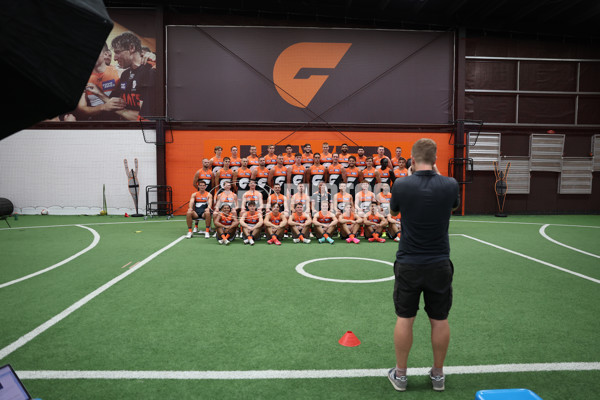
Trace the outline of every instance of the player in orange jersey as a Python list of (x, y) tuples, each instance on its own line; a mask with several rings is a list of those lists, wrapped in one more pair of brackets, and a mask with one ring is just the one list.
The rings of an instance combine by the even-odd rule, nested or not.
[(240, 218), (240, 225), (244, 238), (244, 244), (254, 245), (254, 239), (259, 240), (263, 225), (263, 219), (261, 211), (257, 211), (257, 203), (253, 201), (250, 201), (247, 203), (248, 211), (243, 211)]
[(237, 194), (231, 191), (231, 182), (226, 182), (221, 193), (215, 196), (216, 200), (215, 209), (220, 210), (223, 204), (229, 205), (232, 212), (236, 212), (235, 211), (238, 205), (238, 199)]
[(385, 239), (380, 237), (388, 223), (386, 218), (379, 212), (377, 204), (371, 203), (369, 212), (363, 217), (363, 222), (365, 237), (370, 242), (385, 242)]
[(335, 186), (337, 189), (342, 182), (346, 182), (346, 173), (345, 169), (339, 162), (339, 155), (335, 152), (332, 156), (332, 161), (327, 170), (328, 182), (330, 186)]
[(289, 216), (289, 205), (288, 207), (289, 200), (285, 195), (281, 193), (281, 185), (276, 182), (273, 186), (273, 192), (268, 198), (266, 204), (266, 211), (270, 212), (277, 203), (279, 209), (286, 217)]
[(386, 217), (390, 212), (390, 201), (392, 196), (390, 190), (390, 186), (384, 182), (381, 186), (382, 190), (376, 196), (377, 203), (379, 204), (381, 212)]
[(353, 196), (346, 192), (347, 188), (346, 183), (342, 182), (339, 186), (339, 191), (333, 197), (333, 204), (332, 211), (336, 213), (339, 218), (339, 214), (343, 213), (346, 205), (348, 202), (352, 207), (353, 201)]
[(356, 211), (361, 218), (368, 212), (372, 203), (376, 204), (376, 197), (373, 192), (370, 191), (368, 182), (361, 182), (361, 191), (357, 192), (355, 196), (355, 207)]
[(259, 159), (259, 166), (254, 169), (253, 170), (252, 178), (251, 179), (256, 181), (258, 189), (263, 195), (263, 200), (266, 200), (270, 192), (268, 183), (269, 173), (270, 172), (266, 166), (265, 162), (265, 158), (261, 156)]
[(223, 204), (218, 212), (215, 212), (213, 216), (213, 222), (216, 228), (216, 236), (219, 243), (227, 245), (234, 240), (239, 223), (237, 218), (230, 205), (228, 204)]
[(402, 152), (402, 148), (398, 146), (398, 147), (395, 148), (395, 155), (391, 160), (392, 168), (395, 169), (399, 167), (399, 161), (401, 157)]
[(348, 167), (349, 163), (349, 157), (351, 156), (348, 152), (348, 145), (344, 143), (340, 147), (340, 151), (338, 152), (339, 158), (339, 162), (346, 168)]
[[(381, 168), (377, 171), (379, 172), (380, 184), (387, 184), (391, 186), (392, 185), (395, 178), (395, 176), (392, 169), (391, 169), (389, 165), (389, 161), (386, 157), (381, 160)], [(378, 191), (377, 189), (376, 192)]]
[(257, 185), (256, 181), (252, 180), (249, 183), (249, 189), (243, 194), (242, 198), (242, 202), (240, 208), (243, 212), (244, 211), (248, 210), (248, 206), (250, 202), (254, 202), (258, 210), (262, 211), (264, 204), (262, 200), (262, 193), (257, 189)]
[(241, 166), (236, 172), (234, 176), (234, 187), (237, 187), (238, 194), (243, 195), (243, 193), (249, 189), (249, 183), (251, 179), (252, 175), (252, 170), (248, 166), (248, 158), (242, 158), (241, 162)]
[(313, 156), (313, 160), (314, 164), (309, 167), (306, 172), (307, 176), (307, 180), (310, 184), (310, 190), (307, 191), (309, 194), (317, 192), (319, 188), (320, 183), (326, 181), (327, 177), (327, 169), (320, 163), (321, 157), (320, 153), (315, 153)]
[[(100, 120), (115, 119), (111, 111), (121, 110), (125, 108), (126, 103), (122, 98), (114, 97), (110, 98), (111, 92), (118, 87), (120, 78), (118, 70), (111, 65), (107, 65), (105, 61), (108, 57), (112, 61), (112, 55), (106, 43), (104, 43), (103, 49), (97, 60), (91, 75), (88, 80), (86, 88), (79, 101), (76, 111), (78, 120)], [(97, 95), (96, 92), (102, 92), (106, 97)]]
[(337, 228), (338, 221), (336, 217), (329, 209), (329, 203), (325, 201), (320, 205), (320, 211), (316, 212), (314, 216), (312, 221), (314, 228), (314, 234), (318, 239), (318, 243), (323, 243), (326, 241), (331, 244), (334, 244), (334, 241), (331, 236)]
[(347, 188), (349, 193), (354, 196), (356, 192), (360, 191), (360, 187), (359, 185), (362, 180), (362, 173), (356, 165), (356, 156), (348, 156), (348, 165), (345, 169)]
[(306, 182), (306, 168), (302, 164), (302, 156), (299, 152), (295, 156), (295, 160), (294, 164), (288, 167), (287, 184), (286, 192), (290, 195), (292, 189), (302, 183)]
[(365, 169), (367, 165), (366, 164), (366, 159), (364, 147), (360, 146), (357, 150), (356, 164), (357, 168), (361, 171)]
[(312, 223), (312, 219), (309, 214), (303, 211), (303, 207), (302, 203), (298, 203), (293, 206), (294, 211), (288, 219), (288, 225), (290, 226), (293, 238), (293, 243), (310, 243), (310, 239), (308, 239)]
[(407, 160), (402, 157), (400, 157), (398, 161), (398, 168), (394, 169), (394, 173), (395, 179), (403, 178), (408, 176), (408, 170), (406, 167), (406, 161)]
[(288, 169), (284, 164), (284, 159), (282, 154), (277, 157), (277, 163), (270, 169), (268, 181), (271, 188), (277, 183), (282, 186), (286, 184)]
[(277, 163), (277, 156), (275, 153), (275, 146), (273, 145), (268, 145), (267, 149), (267, 153), (268, 154), (264, 155), (265, 160), (265, 164), (267, 168), (267, 169), (271, 170)]
[(238, 149), (237, 146), (232, 146), (231, 149), (230, 165), (231, 169), (235, 172), (241, 167), (241, 159), (238, 153)]
[(214, 173), (218, 172), (219, 169), (223, 167), (223, 163), (222, 148), (221, 146), (216, 146), (214, 149), (215, 156), (213, 156), (210, 160), (212, 168)]
[(288, 217), (281, 212), (279, 204), (276, 203), (272, 206), (271, 211), (267, 213), (264, 220), (265, 230), (266, 235), (270, 238), (266, 243), (271, 244), (281, 245), (281, 240), (283, 237), (287, 223)]
[[(199, 181), (198, 186), (198, 191), (192, 194), (189, 203), (189, 207), (186, 214), (186, 220), (188, 227), (188, 233), (185, 238), (191, 238), (194, 232), (198, 232), (198, 223), (199, 219), (204, 219), (205, 223), (205, 238), (210, 238), (211, 216), (211, 211), (213, 199), (211, 194), (206, 191), (206, 183), (203, 181)], [(195, 226), (192, 232), (192, 225), (195, 220)]]
[(259, 158), (257, 154), (257, 150), (256, 146), (252, 145), (249, 150), (251, 155), (247, 156), (249, 168), (253, 170), (254, 168), (259, 166)]
[(371, 190), (373, 190), (376, 184), (380, 183), (380, 179), (379, 172), (373, 165), (373, 157), (367, 157), (367, 166), (362, 172), (361, 170), (362, 176), (362, 182), (368, 182)]
[(385, 147), (383, 146), (378, 146), (377, 153), (373, 155), (373, 162), (376, 169), (380, 169), (381, 165), (381, 160), (385, 158), (388, 159), (389, 164), (391, 164), (390, 159), (385, 154)]
[(290, 199), (291, 204), (301, 204), (303, 207), (303, 211), (311, 215), (311, 205), (310, 198), (306, 192), (306, 188), (305, 184), (301, 183), (297, 186), (298, 192), (293, 195)]
[(221, 168), (214, 172), (215, 178), (215, 187), (217, 187), (217, 196), (224, 188), (226, 182), (232, 184), (232, 189), (236, 190), (233, 185), (234, 175), (234, 171), (230, 167), (230, 157), (223, 157), (223, 164)]
[(195, 174), (193, 178), (193, 184), (194, 188), (198, 189), (198, 182), (201, 180), (205, 182), (207, 186), (206, 185), (206, 190), (210, 192), (214, 186), (214, 176), (211, 169), (210, 164), (210, 160), (205, 157), (202, 161), (202, 166)]
[(400, 240), (401, 232), (401, 214), (399, 213), (393, 217), (391, 213), (387, 215), (388, 224), (387, 231), (388, 237), (399, 243)]
[(339, 226), (340, 232), (340, 237), (345, 240), (349, 243), (353, 243), (357, 244), (361, 241), (357, 237), (360, 228), (362, 223), (362, 219), (355, 213), (351, 203), (347, 202), (344, 206), (344, 211), (338, 217)]
[(283, 158), (283, 164), (287, 166), (294, 164), (295, 160), (295, 156), (293, 152), (293, 146), (289, 144), (288, 143), (285, 147), (285, 152), (286, 153), (282, 154)]
[(303, 147), (302, 159), (302, 163), (307, 169), (312, 165), (314, 161), (311, 145), (307, 143)]
[(333, 154), (329, 152), (329, 145), (326, 141), (322, 144), (321, 163), (325, 168), (329, 168), (329, 167), (333, 161)]

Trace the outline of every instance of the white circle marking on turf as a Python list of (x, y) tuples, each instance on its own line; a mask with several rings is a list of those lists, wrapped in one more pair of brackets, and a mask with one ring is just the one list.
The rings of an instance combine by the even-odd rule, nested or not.
[(332, 282), (349, 283), (374, 283), (388, 281), (394, 279), (394, 276), (392, 276), (385, 278), (369, 280), (345, 280), (329, 278), (326, 278), (311, 274), (305, 271), (304, 268), (306, 265), (314, 262), (332, 260), (338, 259), (355, 260), (361, 260), (381, 263), (393, 266), (393, 263), (386, 261), (374, 259), (354, 257), (330, 257), (326, 258), (313, 259), (308, 260), (301, 263), (296, 266), (296, 271), (300, 274), (313, 279)]

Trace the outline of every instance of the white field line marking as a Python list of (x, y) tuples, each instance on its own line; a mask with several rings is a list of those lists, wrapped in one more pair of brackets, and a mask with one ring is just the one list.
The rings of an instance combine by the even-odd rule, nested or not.
[(598, 258), (600, 259), (600, 255), (598, 255), (581, 250), (574, 247), (569, 246), (554, 239), (549, 236), (545, 231), (547, 227), (551, 225), (552, 224), (547, 224), (545, 225), (544, 225), (540, 228), (539, 233), (546, 239), (556, 244), (577, 252), (593, 257)]
[[(467, 220), (463, 220), (451, 219), (450, 222), (460, 222), (477, 223), (500, 224), (505, 224), (528, 225), (544, 225), (544, 223), (529, 222), (525, 222), (497, 221), (489, 221)], [(567, 224), (548, 224), (548, 225), (568, 227), (572, 227), (591, 228), (600, 229), (600, 226), (575, 225)]]
[[(81, 371), (77, 370), (65, 371), (55, 371), (51, 370), (39, 371), (17, 371), (20, 379), (127, 379), (190, 380), (244, 380), (267, 379), (308, 379), (343, 378), (386, 377), (389, 368), (384, 369), (356, 369), (334, 370), (264, 370), (242, 371)], [(565, 363), (504, 364), (492, 365), (458, 366), (444, 366), (444, 372), (450, 375), (496, 373), (534, 372), (565, 371), (595, 371), (600, 370), (600, 362), (569, 362)], [(428, 374), (431, 367), (424, 368), (408, 368), (408, 376), (424, 376)]]
[(355, 257), (329, 257), (325, 258), (313, 259), (302, 262), (295, 267), (295, 270), (300, 274), (309, 278), (319, 280), (330, 282), (349, 283), (375, 283), (387, 281), (396, 279), (394, 276), (384, 278), (368, 280), (347, 280), (328, 278), (322, 277), (315, 275), (309, 273), (304, 270), (304, 267), (309, 264), (315, 262), (338, 259), (351, 260), (359, 260), (375, 262), (385, 264), (392, 266), (394, 265), (393, 263), (386, 261), (374, 259)]
[(69, 262), (87, 252), (95, 247), (98, 243), (100, 239), (100, 235), (93, 229), (85, 226), (79, 225), (74, 226), (89, 230), (93, 234), (94, 238), (91, 244), (87, 247), (79, 252), (64, 260), (51, 266), (20, 278), (1, 284), (0, 285), (0, 289), (11, 285), (28, 279), (37, 276), (54, 269), (59, 267)]
[(581, 274), (559, 266), (543, 261), (509, 249), (472, 237), (468, 235), (462, 234), (462, 236), (496, 248), (507, 252), (527, 259), (556, 269), (579, 277), (585, 279), (592, 281), (592, 282), (600, 284), (600, 280)]
[(186, 219), (179, 219), (171, 218), (170, 220), (156, 221), (134, 221), (128, 222), (124, 221), (120, 222), (110, 222), (98, 223), (76, 224), (53, 225), (41, 226), (28, 226), (22, 227), (4, 228), (0, 228), (0, 231), (9, 230), (33, 229), (40, 228), (44, 228), (65, 227), (85, 225), (85, 226), (108, 225), (127, 224), (150, 223), (178, 222), (182, 222)]
[(182, 236), (161, 249), (152, 254), (132, 268), (119, 275), (73, 304), (63, 311), (7, 346), (0, 350), (0, 360), (4, 358), (59, 322), (84, 305), (93, 299), (149, 262), (165, 251), (171, 248), (186, 237)]

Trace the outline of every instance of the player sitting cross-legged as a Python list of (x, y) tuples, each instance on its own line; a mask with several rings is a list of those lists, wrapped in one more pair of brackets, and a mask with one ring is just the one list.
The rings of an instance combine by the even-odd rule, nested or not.
[(353, 243), (357, 244), (361, 241), (356, 237), (362, 223), (362, 219), (356, 213), (350, 202), (347, 202), (343, 208), (343, 212), (338, 215), (338, 219), (340, 231), (340, 237), (345, 240), (349, 243)]
[(267, 242), (269, 244), (281, 245), (281, 240), (284, 234), (287, 223), (287, 216), (282, 213), (280, 205), (276, 203), (271, 206), (271, 211), (266, 214), (264, 221), (266, 235), (270, 238)]
[(191, 238), (193, 234), (192, 231), (192, 226), (194, 219), (196, 222), (196, 227), (199, 219), (204, 219), (206, 229), (205, 234), (205, 238), (210, 238), (211, 217), (212, 199), (212, 195), (206, 191), (207, 184), (203, 181), (198, 181), (198, 191), (193, 193), (191, 196), (188, 210), (186, 214), (186, 220), (188, 227), (188, 233), (185, 238)]
[(310, 243), (310, 239), (307, 238), (310, 234), (310, 230), (312, 223), (312, 219), (308, 213), (303, 211), (303, 203), (296, 203), (293, 208), (294, 212), (290, 216), (288, 220), (288, 224), (291, 228), (294, 243)]
[(379, 212), (377, 204), (371, 203), (369, 212), (363, 217), (364, 233), (369, 242), (385, 242), (386, 240), (380, 237), (384, 229), (387, 225), (387, 219)]
[(329, 202), (323, 201), (320, 207), (320, 211), (316, 212), (313, 218), (314, 231), (314, 235), (318, 238), (318, 243), (323, 243), (326, 241), (331, 244), (334, 244), (334, 240), (330, 237), (337, 228), (337, 219), (335, 215), (329, 209)]
[(225, 202), (221, 207), (219, 211), (214, 214), (213, 219), (214, 224), (216, 228), (216, 234), (219, 244), (229, 245), (228, 244), (235, 239), (236, 232), (238, 225), (238, 220), (230, 205)]
[(247, 203), (248, 211), (243, 211), (240, 218), (240, 225), (244, 238), (245, 236), (244, 243), (247, 244), (254, 245), (254, 238), (259, 239), (263, 224), (262, 212), (257, 210), (257, 205), (255, 201), (250, 201)]

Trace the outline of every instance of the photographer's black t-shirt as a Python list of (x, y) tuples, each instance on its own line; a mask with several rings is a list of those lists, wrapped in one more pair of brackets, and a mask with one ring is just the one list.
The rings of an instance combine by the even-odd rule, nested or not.
[(402, 263), (425, 264), (433, 263), (449, 259), (450, 253), (448, 230), (450, 216), (453, 209), (457, 208), (460, 202), (458, 182), (453, 178), (445, 177), (433, 171), (417, 171), (410, 176), (395, 181), (391, 191), (392, 195), (390, 206), (391, 210), (400, 212), (402, 232), (396, 257), (397, 261)]

